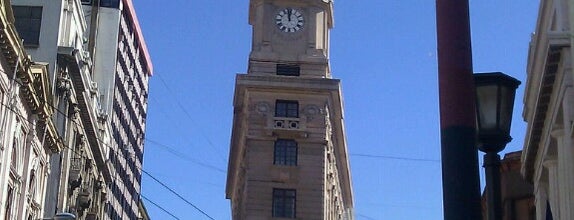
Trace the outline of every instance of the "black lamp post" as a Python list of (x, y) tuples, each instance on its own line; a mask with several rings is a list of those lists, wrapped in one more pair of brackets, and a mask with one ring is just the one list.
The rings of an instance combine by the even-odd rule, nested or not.
[(500, 179), (500, 156), (497, 154), (504, 149), (507, 143), (511, 141), (510, 130), (516, 89), (521, 82), (500, 72), (495, 72), (491, 73), (479, 73), (474, 75), (476, 90), (478, 149), (486, 153), (484, 157), (484, 165), (486, 177), (486, 192), (487, 200), (488, 220), (502, 220), (501, 194)]

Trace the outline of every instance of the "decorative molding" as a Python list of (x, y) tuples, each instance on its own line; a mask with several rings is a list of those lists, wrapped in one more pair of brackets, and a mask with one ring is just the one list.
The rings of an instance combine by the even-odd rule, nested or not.
[(307, 122), (310, 122), (314, 120), (317, 115), (324, 115), (325, 111), (318, 106), (313, 104), (308, 104), (310, 105), (306, 105), (303, 109), (303, 113), (306, 117), (307, 118)]
[(59, 71), (59, 74), (57, 78), (56, 85), (57, 91), (60, 92), (63, 96), (68, 97), (70, 96), (70, 92), (72, 88), (72, 85), (71, 80), (67, 71), (64, 67), (60, 67), (58, 73)]
[(263, 116), (267, 116), (267, 114), (271, 112), (271, 104), (270, 106), (269, 102), (262, 101), (255, 104), (255, 108), (254, 110), (258, 113)]

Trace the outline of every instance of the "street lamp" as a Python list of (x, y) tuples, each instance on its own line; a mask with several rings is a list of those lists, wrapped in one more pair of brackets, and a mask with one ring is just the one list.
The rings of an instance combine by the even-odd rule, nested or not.
[(478, 148), (485, 153), (484, 158), (484, 165), (486, 176), (486, 192), (487, 200), (488, 220), (502, 220), (501, 194), (500, 183), (500, 156), (497, 154), (504, 149), (507, 143), (511, 141), (510, 131), (515, 93), (520, 81), (500, 72), (495, 72), (491, 73), (482, 73), (474, 74), (476, 93)]

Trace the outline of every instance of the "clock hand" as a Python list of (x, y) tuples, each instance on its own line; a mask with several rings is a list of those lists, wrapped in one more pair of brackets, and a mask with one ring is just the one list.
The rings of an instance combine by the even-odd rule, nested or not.
[(291, 12), (292, 14), (291, 10), (288, 10), (288, 21), (291, 22)]

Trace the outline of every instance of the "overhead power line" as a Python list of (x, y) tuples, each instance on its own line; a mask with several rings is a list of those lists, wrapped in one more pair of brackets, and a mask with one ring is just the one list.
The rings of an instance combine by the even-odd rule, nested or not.
[(180, 152), (165, 144), (146, 138), (144, 139), (150, 143), (151, 143), (161, 147), (170, 153), (182, 159), (190, 162), (203, 167), (220, 172), (221, 173), (225, 173), (227, 172), (223, 169), (204, 163), (198, 161), (193, 159), (190, 157)]
[[(161, 75), (162, 74), (156, 74), (162, 83), (162, 84), (170, 94), (168, 97), (170, 97), (174, 99), (175, 100), (173, 100), (184, 113), (191, 122), (191, 123), (196, 124), (195, 120), (192, 118), (191, 114), (187, 111), (179, 100), (180, 100), (177, 95), (178, 93), (173, 92)], [(215, 152), (220, 159), (225, 162), (225, 160), (218, 148), (217, 149), (211, 140), (211, 139), (207, 137), (207, 136), (203, 130), (199, 129), (199, 132), (208, 143), (209, 145)], [(194, 127), (198, 127), (200, 126), (196, 126)], [(200, 103), (202, 102), (197, 102)]]
[(195, 209), (200, 212), (205, 216), (210, 219), (215, 220), (214, 218), (209, 215), (201, 209), (196, 206), (188, 200), (162, 182), (150, 174), (146, 171), (142, 169), (142, 172), (147, 175), (155, 181), (167, 189), (182, 200), (184, 201)]
[(373, 220), (377, 220), (373, 218), (365, 215), (363, 214), (357, 213), (357, 216), (360, 217), (365, 218), (363, 219)]
[(142, 194), (139, 195), (145, 200), (149, 202), (155, 206), (160, 209), (164, 212), (168, 214), (174, 218), (180, 220), (180, 218), (179, 218), (172, 213), (167, 210), (164, 208), (160, 206), (146, 197)]
[(380, 155), (362, 154), (351, 154), (351, 156), (367, 157), (374, 158), (387, 159), (398, 160), (409, 161), (428, 162), (434, 162), (439, 163), (440, 161), (441, 160), (433, 159), (414, 158), (406, 157), (402, 157), (390, 156)]

